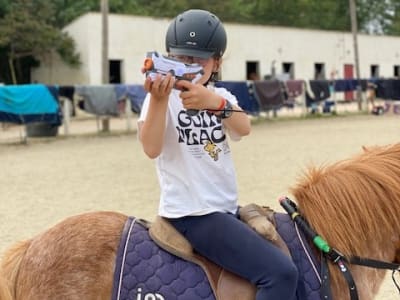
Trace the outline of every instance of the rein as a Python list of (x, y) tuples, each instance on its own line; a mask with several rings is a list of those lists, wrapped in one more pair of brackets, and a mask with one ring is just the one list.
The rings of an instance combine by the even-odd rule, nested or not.
[(400, 264), (393, 263), (355, 256), (348, 258), (345, 257), (342, 253), (335, 249), (330, 247), (326, 241), (313, 230), (305, 219), (300, 214), (295, 203), (287, 197), (283, 197), (279, 199), (281, 205), (291, 217), (291, 218), (313, 242), (317, 249), (321, 251), (323, 259), (321, 260), (322, 264), (321, 272), (322, 277), (321, 286), (321, 299), (326, 300), (333, 300), (330, 287), (329, 272), (327, 265), (328, 261), (338, 266), (348, 285), (350, 300), (357, 300), (359, 299), (356, 285), (347, 264), (350, 264), (362, 266), (379, 269), (392, 270), (392, 279), (400, 294), (400, 287), (395, 278), (395, 273), (400, 271)]

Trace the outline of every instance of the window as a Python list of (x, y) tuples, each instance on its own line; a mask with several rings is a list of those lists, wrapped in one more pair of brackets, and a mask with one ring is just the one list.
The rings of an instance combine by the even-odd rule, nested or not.
[(314, 79), (317, 80), (324, 80), (326, 78), (325, 73), (325, 64), (323, 63), (315, 63), (314, 66)]
[(378, 78), (379, 76), (379, 65), (371, 65), (370, 68), (370, 72), (371, 78)]
[(122, 61), (120, 60), (109, 60), (109, 83), (117, 84), (118, 83), (122, 83), (121, 69)]
[(284, 74), (287, 74), (289, 79), (293, 79), (295, 78), (294, 71), (294, 63), (290, 62), (283, 62), (282, 65), (282, 69)]
[(246, 79), (249, 80), (258, 80), (260, 79), (259, 68), (259, 62), (257, 61), (247, 61), (246, 64)]
[(395, 77), (399, 78), (400, 76), (400, 65), (395, 65), (394, 68), (394, 77)]

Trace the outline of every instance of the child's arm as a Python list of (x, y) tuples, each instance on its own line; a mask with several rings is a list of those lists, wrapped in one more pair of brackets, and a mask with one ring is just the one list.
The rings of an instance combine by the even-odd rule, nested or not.
[(251, 129), (251, 125), (250, 120), (246, 113), (238, 106), (234, 104), (232, 108), (234, 111), (232, 114), (229, 118), (223, 119), (224, 124), (230, 132), (236, 135), (243, 136), (250, 134)]
[[(187, 109), (196, 109), (219, 110), (221, 105), (225, 100), (219, 95), (200, 84), (194, 84), (188, 81), (181, 80), (176, 83), (177, 86), (183, 89), (180, 95), (183, 105)], [(233, 111), (231, 116), (223, 120), (225, 127), (235, 135), (242, 136), (249, 135), (251, 128), (250, 121), (246, 113), (237, 105), (233, 105), (232, 108)], [(218, 110), (214, 114), (219, 115)]]
[(139, 138), (142, 144), (143, 149), (147, 156), (151, 158), (156, 158), (161, 153), (163, 144), (166, 120), (166, 113), (170, 94), (175, 81), (175, 79), (170, 73), (164, 77), (159, 75), (153, 80), (148, 76), (145, 81), (144, 87), (151, 95), (149, 106), (145, 121), (139, 124)]

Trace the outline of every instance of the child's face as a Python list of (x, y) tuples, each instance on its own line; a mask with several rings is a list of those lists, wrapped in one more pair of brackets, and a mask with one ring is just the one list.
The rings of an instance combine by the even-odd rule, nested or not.
[(196, 63), (202, 66), (204, 71), (204, 74), (197, 83), (203, 84), (207, 82), (213, 72), (217, 72), (219, 69), (220, 63), (220, 59), (215, 58), (211, 57), (207, 59), (197, 57), (181, 55), (172, 55), (170, 56), (180, 61), (185, 63), (190, 64)]

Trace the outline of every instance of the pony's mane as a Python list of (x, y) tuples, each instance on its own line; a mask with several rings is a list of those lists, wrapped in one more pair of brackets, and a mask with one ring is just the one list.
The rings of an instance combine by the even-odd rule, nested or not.
[[(400, 144), (364, 148), (363, 152), (353, 157), (327, 166), (311, 167), (303, 175), (295, 186), (290, 189), (302, 213), (317, 232), (332, 246), (346, 255), (358, 255), (362, 257), (381, 259), (394, 259), (395, 245), (399, 241), (400, 223)], [(338, 278), (334, 279), (337, 285)]]

